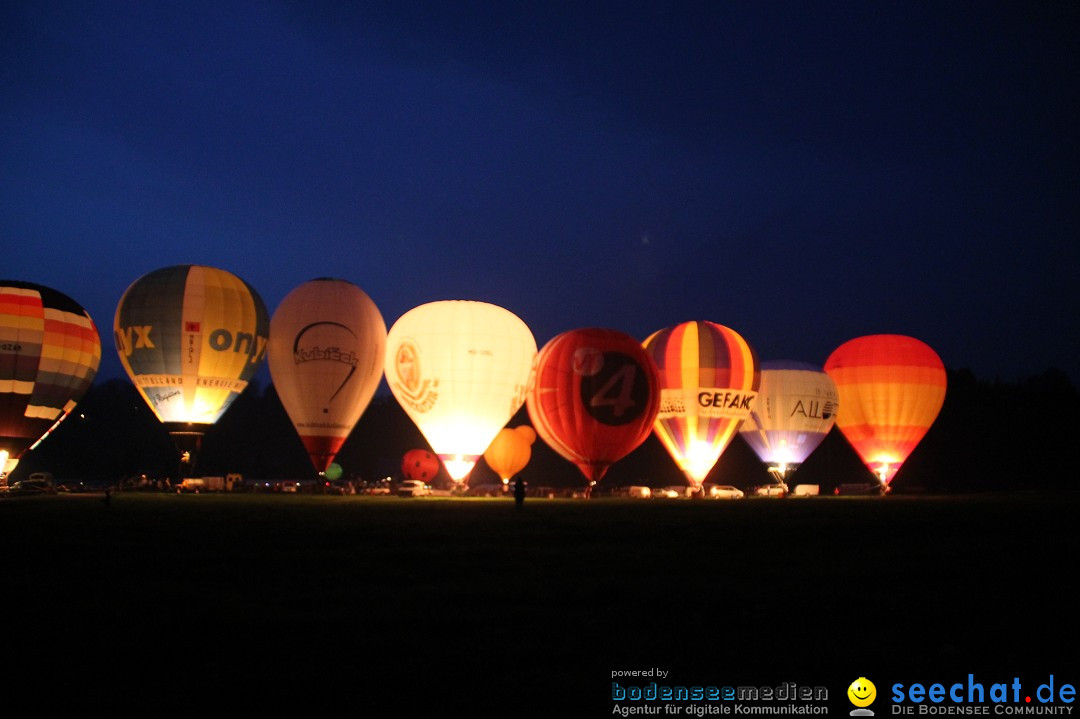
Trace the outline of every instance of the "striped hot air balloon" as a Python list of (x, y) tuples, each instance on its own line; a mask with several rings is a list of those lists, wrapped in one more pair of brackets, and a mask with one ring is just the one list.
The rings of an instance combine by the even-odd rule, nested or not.
[(946, 373), (941, 359), (928, 345), (915, 338), (899, 335), (882, 334), (860, 337), (844, 343), (831, 353), (824, 367), (837, 386), (840, 404), (836, 424), (866, 465), (878, 476), (884, 487), (888, 486), (904, 462), (929, 429), (943, 405), (946, 389)]
[(742, 437), (780, 482), (785, 483), (792, 472), (818, 447), (835, 423), (838, 404), (838, 396), (835, 382), (821, 368), (806, 363), (790, 361), (771, 361), (762, 363), (759, 393), (751, 413), (739, 430)]
[(0, 280), (0, 479), (11, 472), (24, 452), (43, 438), (68, 415), (92, 384), (101, 360), (101, 345), (98, 331), (84, 308), (63, 293), (40, 285), (18, 281)]
[(753, 350), (743, 337), (730, 328), (709, 321), (691, 321), (656, 332), (644, 341), (645, 349), (658, 367), (661, 391), (660, 410), (653, 430), (694, 488), (698, 489), (754, 406), (759, 384), (758, 360)]

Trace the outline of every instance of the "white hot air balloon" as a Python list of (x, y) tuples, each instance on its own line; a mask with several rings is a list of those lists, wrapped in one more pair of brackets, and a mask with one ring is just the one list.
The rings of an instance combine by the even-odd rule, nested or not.
[(495, 305), (477, 301), (451, 300), (427, 303), (410, 310), (397, 320), (388, 332), (385, 365), (386, 378), (391, 391), (445, 465), (454, 482), (461, 483), (501, 429), (523, 404), (537, 350), (535, 340), (527, 325), (513, 313)]
[(359, 287), (345, 280), (322, 278), (300, 284), (284, 298), (271, 319), (267, 355), (268, 366), (279, 397), (318, 472), (326, 471), (374, 395), (382, 375), (386, 337), (385, 322), (374, 302)]
[(763, 363), (758, 397), (749, 416), (740, 429), (740, 434), (780, 483), (786, 483), (788, 478), (822, 442), (835, 423), (839, 399), (835, 382), (820, 368), (806, 363), (787, 361), (772, 361)]

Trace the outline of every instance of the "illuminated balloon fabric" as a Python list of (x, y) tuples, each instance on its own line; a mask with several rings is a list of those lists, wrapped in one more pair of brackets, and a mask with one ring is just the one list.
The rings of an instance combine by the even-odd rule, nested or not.
[(0, 280), (0, 458), (0, 472), (7, 473), (14, 469), (20, 455), (67, 416), (91, 385), (101, 361), (101, 343), (96, 327), (86, 311), (76, 302), (62, 293), (47, 287), (25, 282)]
[(268, 313), (258, 293), (241, 279), (224, 270), (196, 265), (181, 265), (154, 270), (135, 281), (121, 297), (114, 320), (115, 343), (122, 363), (138, 390), (162, 422), (213, 424), (247, 385), (263, 359), (268, 336)]
[(270, 322), (267, 362), (277, 393), (317, 471), (325, 472), (372, 399), (381, 378), (385, 353), (386, 329), (384, 321), (374, 302), (358, 286), (343, 280), (322, 278), (307, 282), (293, 289), (276, 309)]
[(527, 398), (528, 413), (538, 435), (559, 454), (576, 464), (590, 483), (600, 481), (610, 466), (640, 445), (649, 435), (657, 414), (660, 397), (656, 367), (637, 340), (619, 331), (591, 328), (568, 331), (553, 338), (538, 354), (533, 384)]
[(462, 481), (494, 438), (523, 403), (536, 351), (535, 339), (524, 322), (508, 310), (489, 303), (463, 300), (448, 300), (428, 303), (412, 309), (396, 321), (388, 333), (385, 372), (392, 393), (438, 455), (455, 481)]
[(658, 367), (661, 391), (660, 409), (654, 429), (658, 437), (694, 487), (700, 486), (753, 407), (759, 384), (759, 368), (755, 353), (743, 337), (730, 328), (708, 321), (693, 321), (658, 331), (645, 340), (645, 349)]
[(795, 469), (818, 447), (835, 423), (838, 404), (838, 395), (835, 383), (822, 369), (806, 363), (787, 361), (770, 361), (762, 364), (759, 392), (749, 416), (740, 428), (740, 434), (761, 460), (781, 472)]
[(864, 462), (885, 483), (890, 482), (910, 453), (925, 435), (943, 406), (946, 389), (946, 375), (942, 361), (929, 346), (917, 339), (900, 335), (871, 335), (850, 340), (836, 349), (825, 362), (825, 370), (836, 383), (840, 403), (836, 424)]
[(487, 464), (505, 482), (522, 470), (528, 463), (531, 457), (531, 447), (536, 438), (536, 432), (528, 424), (512, 428), (503, 428), (497, 435), (483, 455)]
[(422, 481), (426, 483), (431, 482), (439, 472), (440, 464), (438, 458), (426, 450), (414, 449), (405, 453), (402, 464), (402, 473), (405, 479)]

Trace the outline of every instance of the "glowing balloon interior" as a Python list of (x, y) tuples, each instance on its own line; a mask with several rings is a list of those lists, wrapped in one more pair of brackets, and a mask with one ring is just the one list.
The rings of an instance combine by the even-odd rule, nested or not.
[(85, 309), (64, 294), (46, 287), (26, 282), (0, 280), (0, 477), (4, 477), (14, 469), (23, 453), (46, 437), (72, 410), (91, 385), (101, 361), (101, 345), (98, 331)]
[(268, 314), (260, 297), (246, 282), (224, 270), (192, 264), (158, 269), (136, 280), (121, 297), (114, 320), (115, 341), (121, 362), (141, 395), (162, 422), (206, 424), (213, 424), (244, 389), (262, 361), (268, 337)]
[(560, 455), (577, 465), (591, 486), (602, 478), (610, 466), (636, 448), (647, 438), (657, 414), (660, 397), (656, 367), (639, 342), (624, 333), (607, 329), (578, 329), (560, 334), (547, 343), (537, 356), (535, 377), (527, 399), (529, 416), (538, 435)]
[(386, 329), (382, 316), (371, 298), (353, 283), (336, 279), (316, 279), (296, 287), (281, 302), (270, 322), (267, 362), (277, 393), (317, 471), (326, 472), (372, 398), (381, 378), (385, 353)]
[(806, 363), (789, 361), (771, 361), (762, 364), (759, 392), (751, 413), (739, 430), (741, 436), (780, 482), (786, 482), (791, 473), (818, 447), (835, 423), (839, 399), (835, 383), (821, 368)]
[(536, 438), (536, 432), (529, 425), (522, 425), (512, 429), (505, 428), (500, 431), (485, 452), (483, 456), (490, 468), (498, 474), (504, 484), (508, 484), (509, 480), (527, 465), (531, 457), (531, 448)]
[(850, 340), (834, 350), (825, 364), (825, 369), (837, 386), (840, 404), (836, 424), (866, 465), (876, 474), (886, 487), (915, 447), (923, 438), (943, 406), (946, 389), (946, 374), (942, 361), (929, 346), (917, 339), (900, 335), (871, 335)]
[(759, 383), (758, 362), (755, 353), (743, 337), (730, 328), (708, 321), (692, 321), (656, 332), (644, 341), (645, 350), (658, 366), (661, 392), (660, 407), (654, 431), (694, 488), (699, 488), (754, 406)]
[(523, 321), (511, 312), (495, 305), (476, 301), (448, 300), (424, 304), (409, 311), (396, 321), (388, 333), (385, 372), (392, 393), (422, 433), (455, 481), (462, 482), (494, 438), (523, 403), (536, 353), (535, 339)]

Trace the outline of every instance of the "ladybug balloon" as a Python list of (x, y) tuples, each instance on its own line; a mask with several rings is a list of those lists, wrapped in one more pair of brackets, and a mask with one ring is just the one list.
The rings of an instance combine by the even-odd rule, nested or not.
[(409, 480), (417, 480), (429, 483), (433, 480), (440, 470), (440, 463), (438, 458), (429, 451), (421, 449), (414, 449), (404, 453), (402, 465), (402, 475)]

